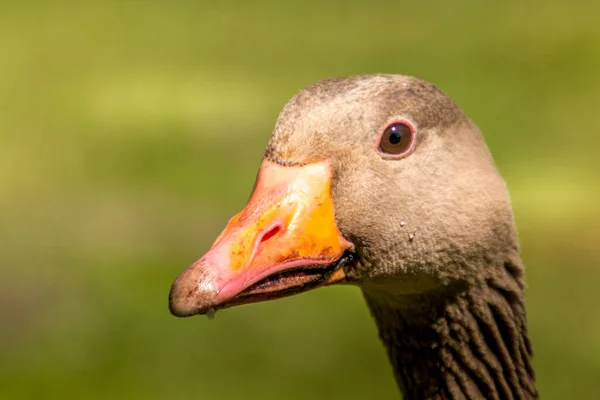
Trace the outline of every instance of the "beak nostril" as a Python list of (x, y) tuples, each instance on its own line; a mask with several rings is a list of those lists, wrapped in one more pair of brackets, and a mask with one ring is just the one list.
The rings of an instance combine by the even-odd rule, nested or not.
[(260, 243), (262, 243), (268, 240), (278, 234), (281, 229), (281, 226), (278, 224), (274, 226), (266, 232), (263, 235), (260, 240)]
[(260, 248), (263, 243), (281, 233), (285, 230), (285, 226), (281, 220), (276, 220), (263, 230), (259, 234), (256, 238), (254, 243), (253, 250), (246, 262), (247, 263), (252, 261), (256, 255)]

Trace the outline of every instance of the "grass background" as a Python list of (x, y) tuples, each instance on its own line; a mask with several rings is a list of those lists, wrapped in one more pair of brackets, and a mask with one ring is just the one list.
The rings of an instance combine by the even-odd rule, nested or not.
[(413, 74), (433, 82), (450, 94), (481, 128), (511, 192), (528, 273), (527, 303), (539, 386), (544, 399), (596, 399), (600, 397), (600, 184), (600, 112), (600, 7), (592, 1), (425, 2), (383, 1), (94, 1), (2, 1), (0, 7), (0, 398), (88, 399), (393, 398), (398, 394), (384, 352), (357, 288), (329, 288), (272, 303), (258, 304), (220, 312), (212, 322), (205, 318), (178, 320), (167, 311), (167, 293), (174, 277), (207, 249), (228, 218), (244, 205), (277, 114), (287, 99), (304, 86), (327, 77), (379, 72)]

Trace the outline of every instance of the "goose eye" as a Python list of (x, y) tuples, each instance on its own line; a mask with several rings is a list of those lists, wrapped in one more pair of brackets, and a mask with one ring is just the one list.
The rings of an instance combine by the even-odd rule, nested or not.
[(382, 134), (379, 144), (379, 150), (386, 154), (395, 155), (403, 155), (407, 153), (412, 149), (414, 141), (414, 131), (407, 123), (397, 122), (389, 125)]

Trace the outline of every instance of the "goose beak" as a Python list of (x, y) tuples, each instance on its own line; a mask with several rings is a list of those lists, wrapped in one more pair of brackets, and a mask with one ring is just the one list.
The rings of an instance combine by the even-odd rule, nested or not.
[(213, 310), (254, 302), (275, 299), (344, 280), (345, 276), (343, 267), (353, 246), (342, 236), (335, 222), (334, 207), (331, 195), (331, 167), (328, 160), (301, 166), (283, 166), (267, 160), (263, 160), (253, 192), (246, 207), (232, 218), (207, 253), (183, 272), (172, 285), (169, 298), (169, 306), (172, 314), (181, 317), (207, 313)]

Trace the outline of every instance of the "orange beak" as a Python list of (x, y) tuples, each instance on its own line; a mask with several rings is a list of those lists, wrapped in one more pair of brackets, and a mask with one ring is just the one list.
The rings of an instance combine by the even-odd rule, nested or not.
[(172, 314), (178, 316), (189, 316), (235, 305), (273, 299), (301, 292), (320, 286), (342, 281), (345, 277), (343, 266), (349, 258), (347, 251), (353, 249), (352, 244), (345, 240), (336, 225), (331, 194), (331, 167), (327, 161), (301, 166), (285, 167), (264, 159), (254, 189), (246, 207), (231, 219), (208, 252), (180, 275), (172, 286), (170, 294), (170, 309)]

